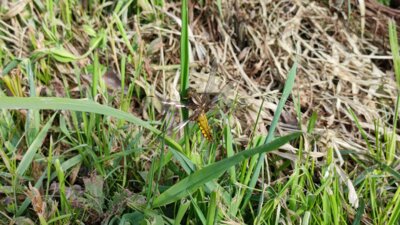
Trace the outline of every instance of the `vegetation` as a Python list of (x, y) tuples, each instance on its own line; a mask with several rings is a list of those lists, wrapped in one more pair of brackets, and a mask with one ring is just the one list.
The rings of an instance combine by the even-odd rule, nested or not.
[[(33, 1), (5, 1), (0, 7), (0, 224), (279, 224), (400, 224), (400, 170), (398, 121), (400, 76), (400, 60), (396, 23), (389, 20), (389, 49), (380, 46), (368, 28), (364, 36), (347, 26), (358, 27), (357, 18), (346, 24), (343, 18), (334, 17), (327, 7), (315, 1), (272, 1), (268, 2), (210, 1), (169, 3), (162, 1), (37, 0)], [(169, 105), (188, 103), (193, 98), (188, 87), (195, 89), (201, 98), (216, 101), (205, 112), (212, 130), (213, 140), (205, 139), (198, 124), (192, 121), (183, 126), (194, 111)]]
[(378, 2), (384, 5), (389, 6), (390, 4), (390, 0), (378, 0)]

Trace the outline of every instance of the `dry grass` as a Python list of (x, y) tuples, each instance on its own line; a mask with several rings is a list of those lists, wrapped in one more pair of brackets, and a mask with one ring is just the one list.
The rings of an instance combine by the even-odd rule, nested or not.
[[(346, 108), (352, 108), (360, 119), (363, 128), (374, 133), (374, 119), (380, 118), (388, 127), (393, 116), (393, 104), (396, 94), (396, 88), (389, 65), (391, 57), (388, 52), (373, 45), (369, 40), (349, 31), (347, 23), (334, 14), (325, 6), (313, 1), (271, 1), (264, 4), (249, 2), (222, 5), (223, 18), (219, 17), (219, 13), (214, 5), (208, 5), (202, 8), (198, 5), (190, 5), (190, 31), (192, 84), (200, 90), (207, 79), (203, 65), (215, 57), (220, 62), (219, 73), (220, 86), (229, 81), (234, 81), (239, 85), (240, 109), (236, 117), (238, 129), (237, 137), (245, 140), (255, 122), (262, 96), (266, 98), (257, 130), (263, 133), (270, 122), (286, 75), (292, 63), (298, 58), (300, 66), (295, 89), (294, 96), (299, 96), (304, 123), (313, 111), (319, 114), (317, 132), (331, 134), (325, 137), (326, 141), (342, 147), (356, 146), (360, 148), (360, 139)], [(176, 71), (179, 63), (180, 5), (167, 3), (163, 9), (154, 8), (165, 20), (156, 20), (152, 23), (144, 23), (134, 19), (125, 20), (128, 38), (138, 41), (137, 52), (133, 53), (132, 68), (128, 63), (128, 74), (133, 77), (135, 65), (142, 57), (145, 63), (143, 68), (148, 74), (145, 81), (142, 76), (134, 82), (144, 88), (149, 97), (155, 89), (156, 95), (174, 99), (178, 98)], [(18, 11), (24, 11), (24, 6), (9, 4), (9, 11), (2, 18), (2, 46), (12, 55), (22, 58), (32, 56), (32, 49), (40, 50), (46, 47), (44, 31), (38, 31), (29, 21), (21, 23), (16, 16)], [(130, 52), (124, 45), (124, 41), (118, 34), (110, 32), (107, 36), (109, 40), (101, 60), (109, 64), (107, 70), (120, 71), (118, 55)], [(75, 55), (82, 55), (89, 50), (90, 33), (83, 32), (83, 27), (75, 23), (72, 27), (73, 38), (64, 43), (64, 47)], [(50, 70), (53, 84), (58, 84), (64, 75), (71, 86), (76, 86), (78, 82), (73, 74), (73, 65), (55, 63), (54, 67), (40, 68), (43, 72)], [(112, 31), (112, 15), (105, 15), (101, 22), (86, 18), (95, 30)], [(297, 125), (293, 105), (288, 105), (288, 114), (280, 126), (285, 130)], [(89, 58), (82, 58), (76, 66), (83, 67), (91, 62)], [(53, 95), (61, 92), (53, 85)], [(31, 38), (36, 38), (34, 47)], [(77, 11), (75, 16), (80, 16), (81, 12)], [(90, 76), (82, 81), (90, 81)], [(29, 3), (26, 7), (33, 7)]]
[[(252, 136), (267, 133), (280, 97), (287, 74), (294, 62), (298, 61), (299, 65), (292, 99), (288, 101), (279, 125), (279, 136), (297, 130), (299, 121), (294, 106), (299, 105), (301, 112), (301, 125), (304, 131), (313, 112), (318, 115), (314, 138), (318, 139), (315, 146), (311, 147), (311, 138), (305, 141), (305, 148), (313, 158), (326, 158), (328, 149), (332, 147), (337, 154), (338, 166), (357, 167), (344, 161), (339, 149), (349, 149), (364, 153), (369, 152), (349, 112), (349, 108), (355, 112), (371, 143), (376, 141), (376, 134), (390, 131), (393, 126), (394, 108), (397, 92), (389, 50), (376, 45), (377, 35), (368, 25), (364, 37), (357, 31), (358, 19), (344, 20), (342, 15), (315, 1), (283, 0), (279, 1), (223, 1), (221, 13), (214, 3), (208, 1), (203, 7), (196, 3), (189, 4), (190, 74), (191, 86), (200, 91), (208, 79), (209, 66), (214, 58), (219, 64), (215, 90), (222, 89), (226, 83), (233, 83), (236, 90), (224, 94), (228, 103), (234, 102), (237, 93), (238, 99), (230, 121), (235, 142), (247, 145)], [(155, 96), (179, 101), (180, 26), (181, 22), (180, 15), (181, 5), (177, 3), (167, 3), (162, 7), (155, 7), (140, 1), (142, 12), (135, 16), (128, 16), (125, 10), (120, 16), (124, 29), (123, 33), (118, 27), (118, 21), (108, 9), (113, 3), (108, 2), (89, 9), (84, 5), (74, 5), (71, 28), (62, 18), (54, 19), (33, 1), (20, 1), (13, 3), (3, 1), (0, 29), (0, 46), (3, 50), (0, 59), (3, 64), (15, 58), (34, 58), (36, 63), (37, 92), (44, 96), (67, 96), (66, 89), (71, 91), (70, 95), (75, 98), (87, 97), (82, 90), (90, 90), (91, 75), (89, 66), (94, 62), (92, 53), (96, 51), (100, 62), (104, 67), (101, 73), (106, 75), (104, 81), (110, 92), (120, 90), (121, 58), (126, 58), (126, 82), (141, 88), (141, 93), (136, 95), (129, 110), (135, 115), (146, 120), (153, 119), (148, 110), (154, 107), (158, 116), (163, 112), (160, 103)], [(42, 53), (56, 46), (61, 46), (79, 58), (71, 63), (49, 60), (49, 56)], [(24, 74), (17, 68), (7, 75), (16, 80), (22, 80), (22, 91), (13, 91), (9, 85), (2, 85), (7, 94), (29, 96), (28, 80)], [(287, 145), (277, 155), (295, 161), (297, 148)], [(99, 95), (94, 98), (100, 102), (107, 103), (106, 97)], [(142, 160), (151, 162), (151, 156), (143, 155)], [(151, 143), (152, 138), (146, 135), (142, 139)], [(382, 126), (376, 128), (374, 120), (379, 120)], [(121, 103), (118, 97), (112, 103), (117, 106)], [(118, 143), (114, 143), (113, 151), (118, 151)], [(102, 31), (105, 39), (97, 39)], [(261, 108), (260, 118), (257, 122), (258, 112)], [(39, 190), (31, 189), (34, 195)]]

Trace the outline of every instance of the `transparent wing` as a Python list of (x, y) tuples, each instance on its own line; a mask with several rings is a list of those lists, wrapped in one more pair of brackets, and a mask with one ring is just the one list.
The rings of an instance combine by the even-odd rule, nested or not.
[(169, 133), (173, 133), (177, 132), (187, 125), (190, 122), (196, 120), (197, 115), (192, 115), (186, 120), (176, 125), (174, 122), (175, 121), (174, 118), (170, 117), (172, 116), (172, 113), (168, 113), (165, 119), (170, 122), (167, 122), (166, 130), (165, 131)]
[[(196, 121), (202, 111), (207, 111), (212, 106), (211, 102), (215, 103), (219, 99), (218, 97), (220, 92), (215, 92), (213, 93), (210, 91), (213, 87), (218, 67), (217, 59), (214, 59), (212, 63), (210, 73), (206, 84), (204, 88), (204, 92), (200, 93), (195, 93), (193, 88), (189, 90), (194, 92), (188, 97), (192, 100), (187, 104), (183, 104), (182, 102), (176, 101), (164, 100), (160, 100), (163, 107), (163, 111), (164, 115), (169, 118), (170, 123), (168, 125), (167, 130), (177, 132), (185, 126), (191, 121)], [(192, 114), (190, 116), (187, 120), (182, 122), (177, 125), (172, 121), (174, 121), (173, 116), (173, 108), (182, 108), (184, 107), (188, 108), (192, 110)]]
[(224, 86), (220, 89), (222, 90), (214, 95), (216, 96), (213, 96), (210, 102), (210, 105), (213, 105), (221, 99), (224, 99), (224, 102), (230, 102), (228, 101), (229, 96), (234, 96), (234, 93), (231, 92), (235, 92), (234, 83), (235, 82), (230, 81), (223, 85)]
[(179, 123), (177, 122), (179, 117), (177, 113), (178, 112), (178, 108), (174, 107), (177, 105), (171, 106), (170, 107), (171, 102), (167, 102), (168, 104), (167, 103), (164, 110), (162, 113), (163, 117), (162, 122), (163, 120), (163, 129), (162, 127), (163, 132), (167, 133), (170, 135), (174, 134), (175, 133), (186, 125), (189, 121), (189, 120)]
[(180, 130), (192, 120), (187, 119), (189, 120), (184, 121), (179, 124), (177, 125), (179, 126), (177, 126), (172, 130), (176, 131)]
[(194, 110), (188, 119), (184, 121), (177, 124), (176, 122), (178, 118), (176, 115), (177, 109), (185, 107), (186, 108), (190, 108), (191, 110), (191, 107), (178, 101), (164, 100), (161, 101), (161, 102), (163, 106), (163, 113), (165, 121), (169, 121), (167, 122), (166, 131), (169, 132), (176, 132), (180, 130), (191, 121), (195, 121), (196, 120), (198, 116), (198, 111)]
[(201, 94), (201, 102), (203, 103), (207, 102), (210, 93), (211, 93), (210, 91), (213, 85), (214, 85), (215, 77), (216, 74), (218, 69), (218, 64), (217, 59), (215, 59), (212, 61), (210, 74), (203, 93), (198, 93)]
[(164, 106), (171, 107), (179, 108), (188, 107), (187, 105), (177, 101), (172, 101), (162, 100), (161, 102)]
[(177, 109), (186, 107), (187, 109), (188, 107), (188, 105), (183, 103), (179, 101), (168, 99), (167, 99), (160, 95), (157, 95), (153, 98), (156, 98), (160, 104), (162, 108), (161, 113), (164, 114), (168, 112), (169, 111), (175, 111), (172, 109)]

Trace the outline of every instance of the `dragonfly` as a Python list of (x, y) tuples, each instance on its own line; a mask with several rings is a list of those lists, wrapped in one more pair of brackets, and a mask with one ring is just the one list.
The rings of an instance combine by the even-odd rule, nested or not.
[(180, 129), (185, 126), (188, 122), (193, 121), (197, 122), (198, 125), (202, 134), (205, 139), (211, 142), (213, 139), (212, 131), (210, 126), (208, 120), (206, 113), (212, 109), (217, 101), (220, 93), (213, 92), (209, 92), (209, 90), (212, 85), (218, 66), (215, 59), (212, 64), (211, 71), (207, 83), (205, 87), (204, 92), (200, 93), (193, 88), (189, 87), (187, 96), (186, 101), (186, 105), (181, 103), (177, 104), (172, 102), (164, 101), (163, 103), (167, 105), (172, 105), (176, 107), (184, 107), (188, 108), (192, 112), (187, 121), (182, 122), (176, 129)]

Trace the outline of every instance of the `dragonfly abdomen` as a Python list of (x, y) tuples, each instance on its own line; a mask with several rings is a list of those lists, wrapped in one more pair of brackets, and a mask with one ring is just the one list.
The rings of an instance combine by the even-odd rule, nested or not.
[(210, 127), (208, 121), (207, 117), (204, 111), (202, 112), (201, 112), (197, 119), (197, 122), (201, 131), (203, 135), (208, 141), (212, 141), (212, 135)]

